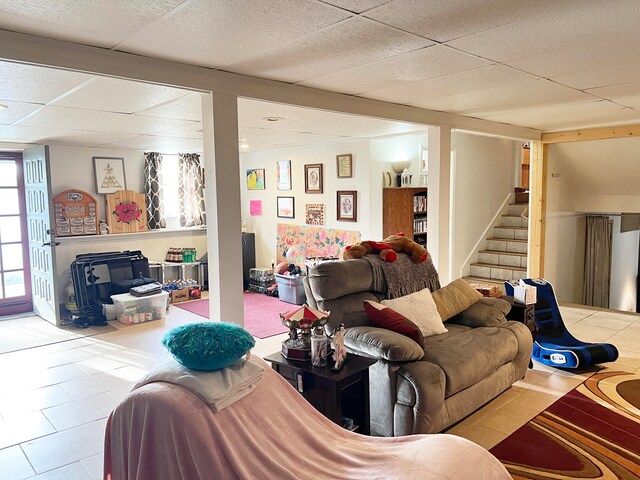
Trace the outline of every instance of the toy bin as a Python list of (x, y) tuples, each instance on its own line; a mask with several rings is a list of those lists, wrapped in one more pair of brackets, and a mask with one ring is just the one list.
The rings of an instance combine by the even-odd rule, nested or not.
[(161, 319), (166, 317), (169, 293), (165, 291), (160, 292), (160, 293), (143, 297), (136, 297), (128, 293), (111, 296), (115, 307), (116, 319), (123, 324), (128, 325)]
[(276, 274), (275, 275), (278, 286), (278, 295), (281, 301), (293, 304), (300, 305), (304, 304), (306, 301), (306, 294), (305, 294), (303, 281), (304, 275), (296, 276), (291, 276)]

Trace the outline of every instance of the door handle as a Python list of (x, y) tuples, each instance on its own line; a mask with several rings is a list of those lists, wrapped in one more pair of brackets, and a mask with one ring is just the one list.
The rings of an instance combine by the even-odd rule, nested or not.
[(60, 242), (54, 241), (52, 242), (46, 242), (41, 245), (44, 246), (50, 246), (52, 247), (60, 245)]

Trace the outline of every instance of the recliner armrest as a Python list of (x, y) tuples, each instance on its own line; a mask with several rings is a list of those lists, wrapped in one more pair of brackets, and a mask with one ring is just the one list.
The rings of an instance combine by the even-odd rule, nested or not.
[(424, 355), (424, 350), (413, 340), (401, 334), (383, 328), (364, 326), (348, 328), (345, 333), (345, 345), (350, 352), (361, 355), (378, 359), (382, 359), (395, 362), (420, 360)]

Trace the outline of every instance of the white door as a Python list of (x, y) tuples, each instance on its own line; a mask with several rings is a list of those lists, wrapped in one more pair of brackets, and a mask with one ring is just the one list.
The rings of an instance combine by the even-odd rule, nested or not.
[(24, 150), (23, 157), (27, 220), (32, 287), (33, 309), (37, 315), (54, 324), (59, 325), (61, 321), (59, 312), (58, 291), (55, 279), (55, 235), (52, 229), (52, 220), (50, 184), (49, 150), (48, 146), (39, 146)]

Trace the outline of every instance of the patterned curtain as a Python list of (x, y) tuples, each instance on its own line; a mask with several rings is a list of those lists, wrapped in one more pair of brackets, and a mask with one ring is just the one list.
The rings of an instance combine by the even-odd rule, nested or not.
[(178, 189), (179, 197), (180, 225), (184, 227), (193, 226), (206, 225), (203, 177), (200, 161), (200, 156), (197, 154), (186, 154), (180, 153), (179, 158)]
[(583, 304), (588, 305), (609, 308), (612, 240), (612, 223), (607, 216), (588, 216), (586, 218), (586, 242), (583, 295)]
[(149, 230), (166, 228), (166, 219), (164, 211), (164, 203), (161, 186), (162, 184), (162, 153), (154, 152), (145, 152), (144, 181), (146, 198), (147, 220), (147, 225)]

